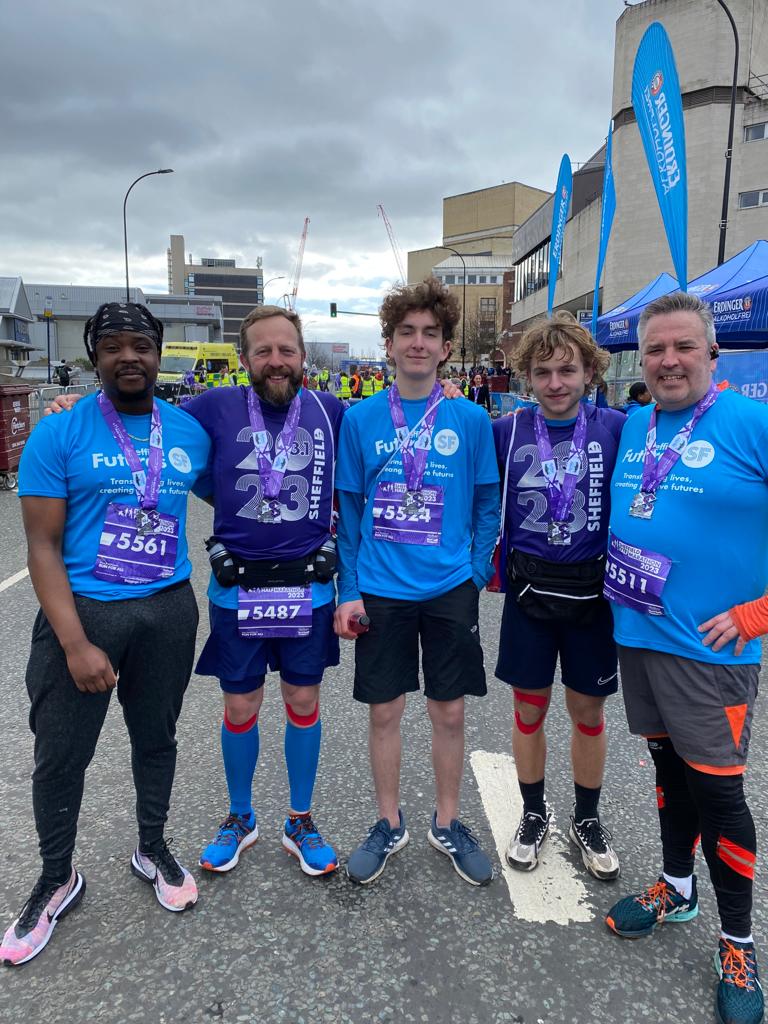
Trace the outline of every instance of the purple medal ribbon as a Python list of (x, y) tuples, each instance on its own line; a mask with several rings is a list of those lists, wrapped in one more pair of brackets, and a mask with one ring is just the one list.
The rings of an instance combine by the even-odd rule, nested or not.
[(149, 511), (157, 509), (163, 458), (161, 418), (157, 402), (153, 401), (149, 442), (149, 456), (146, 473), (140, 461), (126, 429), (111, 401), (102, 390), (97, 397), (99, 408), (114, 438), (132, 473), (132, 478), (140, 508)]
[(547, 481), (548, 503), (551, 521), (558, 523), (566, 523), (570, 518), (576, 487), (581, 469), (581, 457), (584, 451), (587, 430), (586, 413), (580, 403), (562, 482), (557, 483), (557, 465), (553, 452), (546, 423), (540, 408), (537, 408), (534, 418), (536, 441), (544, 475)]
[(301, 401), (298, 393), (290, 404), (283, 429), (275, 441), (275, 455), (273, 460), (268, 453), (268, 436), (259, 400), (252, 388), (247, 391), (248, 409), (254, 444), (258, 460), (259, 474), (266, 498), (275, 499), (279, 495), (290, 456), (290, 450), (295, 440), (299, 421)]
[(400, 447), (408, 492), (414, 493), (421, 490), (437, 414), (437, 408), (442, 398), (442, 387), (436, 382), (427, 400), (427, 410), (418, 428), (417, 433), (414, 438), (407, 425), (397, 384), (393, 384), (388, 391), (388, 398), (391, 416)]
[(641, 487), (641, 493), (654, 495), (660, 485), (671, 471), (684, 451), (697, 424), (705, 412), (712, 407), (719, 396), (719, 392), (713, 383), (707, 393), (696, 404), (691, 417), (675, 436), (657, 461), (656, 452), (656, 427), (657, 409), (655, 405), (652, 407), (645, 447)]

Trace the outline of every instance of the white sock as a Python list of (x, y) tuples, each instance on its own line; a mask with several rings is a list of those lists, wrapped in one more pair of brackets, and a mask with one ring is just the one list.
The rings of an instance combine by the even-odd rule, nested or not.
[(737, 937), (721, 931), (721, 937), (732, 942), (736, 942), (741, 944), (750, 943), (754, 943), (753, 937), (751, 933), (745, 938), (743, 937)]
[(682, 896), (686, 899), (690, 899), (692, 892), (692, 875), (684, 877), (677, 877), (669, 875), (663, 871), (663, 878)]

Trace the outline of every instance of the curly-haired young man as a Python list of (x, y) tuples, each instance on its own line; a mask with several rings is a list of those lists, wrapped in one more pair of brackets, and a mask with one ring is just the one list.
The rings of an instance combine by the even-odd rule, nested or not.
[(491, 864), (471, 832), (459, 819), (459, 794), (463, 767), (465, 696), (487, 693), (478, 625), (478, 593), (491, 574), (490, 560), (498, 529), (498, 478), (489, 419), (483, 409), (466, 401), (445, 401), (436, 374), (450, 355), (452, 334), (461, 313), (456, 298), (433, 277), (417, 285), (398, 288), (388, 294), (379, 312), (388, 356), (397, 371), (394, 385), (350, 410), (342, 423), (336, 481), (341, 513), (339, 532), (340, 579), (335, 628), (340, 637), (354, 639), (353, 616), (369, 615), (371, 628), (357, 638), (354, 698), (369, 705), (369, 748), (380, 818), (347, 862), (351, 880), (366, 884), (379, 876), (390, 856), (409, 841), (399, 798), (401, 750), (400, 723), (407, 693), (419, 690), (419, 642), (432, 738), (437, 803), (427, 840), (450, 858), (456, 871), (472, 885), (488, 885), (493, 875)]

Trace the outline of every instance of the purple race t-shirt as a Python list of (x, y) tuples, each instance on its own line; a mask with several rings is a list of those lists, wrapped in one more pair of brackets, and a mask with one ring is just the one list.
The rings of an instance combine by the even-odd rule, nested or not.
[[(257, 520), (262, 493), (257, 454), (253, 442), (245, 386), (208, 390), (183, 407), (203, 426), (212, 439), (212, 476), (215, 505), (214, 532), (231, 552), (248, 559), (288, 561), (302, 557), (316, 550), (328, 536), (332, 510), (334, 478), (334, 462), (343, 407), (338, 399), (328, 393), (300, 389), (301, 409), (298, 427), (278, 498), (280, 505), (280, 522), (266, 524)], [(268, 454), (273, 458), (275, 441), (284, 425), (288, 406), (277, 407), (261, 402), (265, 426), (269, 436)]]
[[(571, 512), (571, 544), (560, 546), (547, 543), (547, 530), (550, 516), (547, 498), (547, 482), (543, 473), (534, 428), (534, 409), (528, 408), (517, 414), (514, 448), (510, 458), (505, 530), (509, 546), (548, 561), (577, 562), (596, 557), (606, 552), (610, 506), (610, 483), (625, 415), (615, 410), (584, 405), (587, 418), (587, 436)], [(557, 481), (562, 481), (574, 431), (575, 419), (563, 422), (547, 420), (547, 427), (558, 471)], [(513, 417), (505, 417), (493, 423), (494, 442), (502, 481), (513, 427)]]

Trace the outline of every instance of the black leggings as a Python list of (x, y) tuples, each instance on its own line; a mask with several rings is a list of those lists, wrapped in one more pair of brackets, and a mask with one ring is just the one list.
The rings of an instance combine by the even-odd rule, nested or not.
[[(193, 664), (198, 612), (193, 590), (188, 582), (147, 597), (108, 602), (74, 596), (78, 614), (89, 641), (104, 650), (118, 676), (117, 694), (131, 741), (133, 777), (137, 796), (136, 809), (141, 847), (147, 852), (162, 840), (176, 764), (176, 725)], [(26, 681), (31, 703), (29, 722), (35, 737), (33, 784), (33, 805), (43, 864), (43, 876), (48, 880), (65, 881), (71, 869), (86, 769), (92, 760), (112, 693), (84, 693), (77, 689), (68, 670), (65, 655), (42, 609), (34, 625)]]
[(647, 741), (656, 769), (657, 794), (665, 873), (674, 877), (685, 877), (693, 872), (696, 844), (699, 838), (715, 891), (723, 930), (737, 938), (751, 934), (751, 911), (756, 843), (755, 826), (744, 796), (742, 775), (712, 775), (692, 768), (678, 756), (669, 737)]

